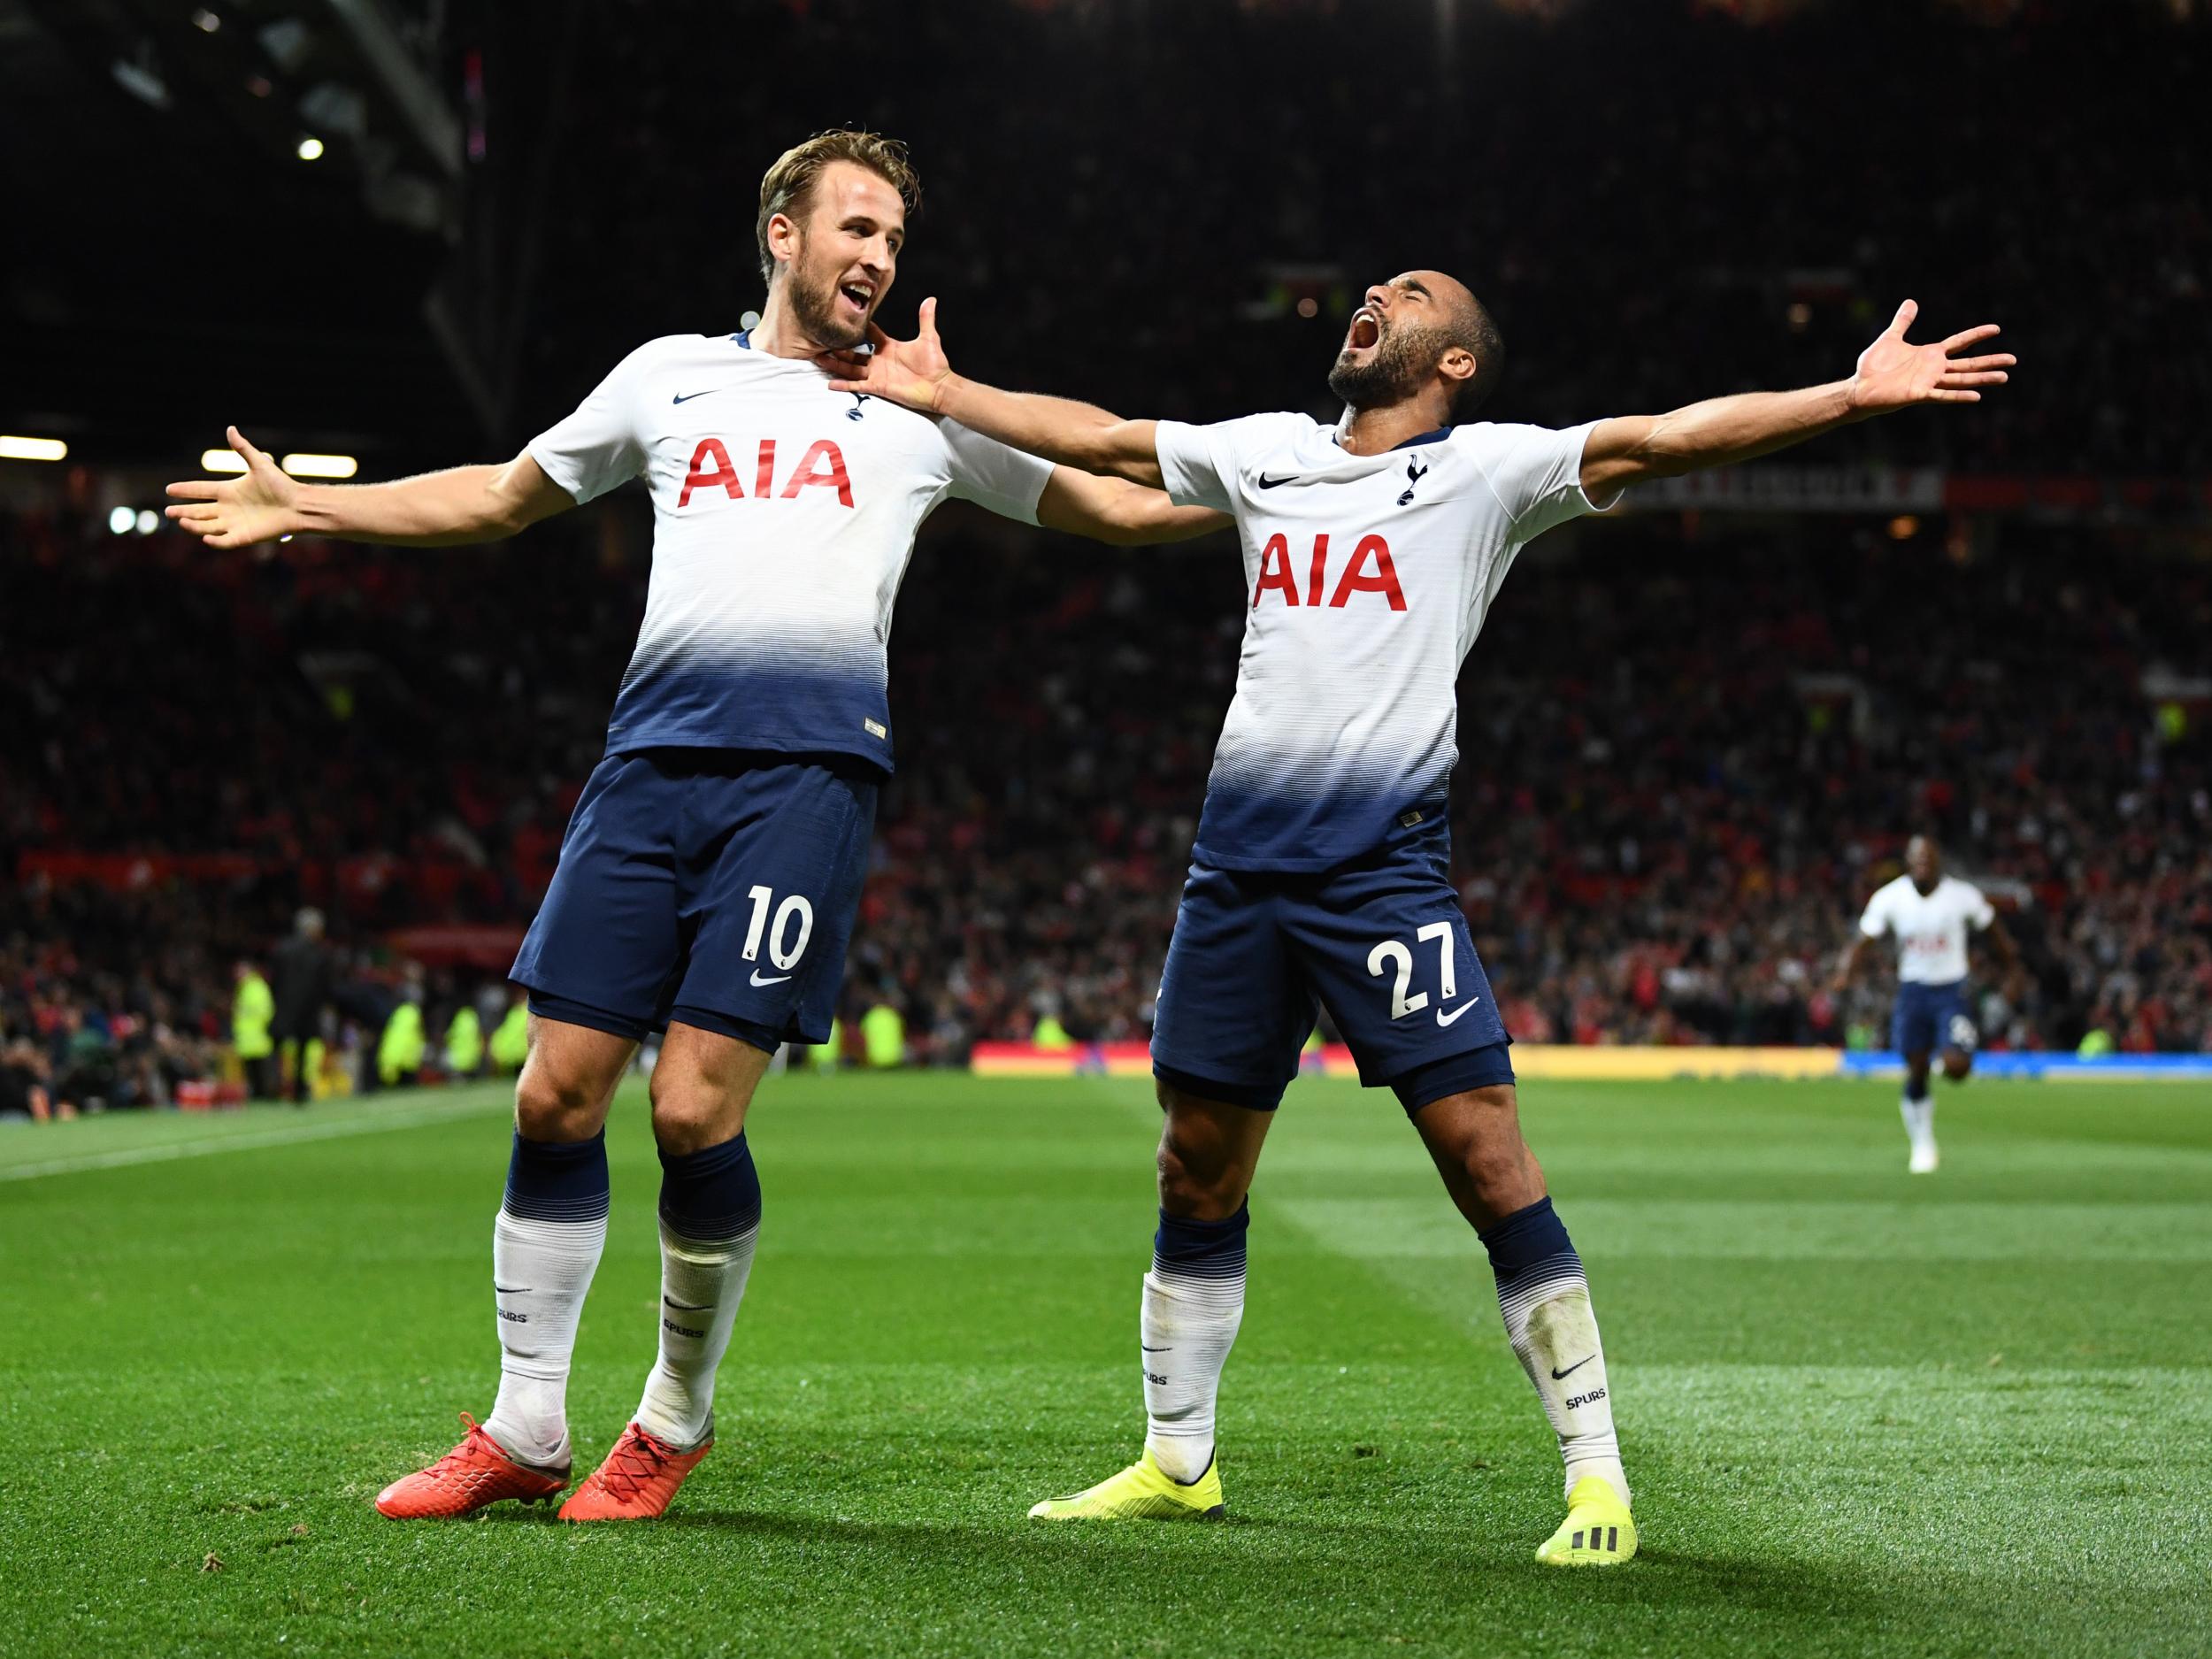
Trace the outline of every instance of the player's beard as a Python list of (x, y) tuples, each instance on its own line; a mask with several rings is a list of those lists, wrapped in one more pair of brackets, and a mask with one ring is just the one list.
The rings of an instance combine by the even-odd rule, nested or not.
[(1331, 391), (1352, 409), (1363, 411), (1409, 400), (1452, 342), (1448, 330), (1431, 325), (1403, 323), (1383, 327), (1370, 357), (1363, 364), (1353, 359), (1348, 349), (1340, 354), (1327, 380)]
[(856, 325), (842, 320), (836, 311), (836, 302), (842, 270), (815, 272), (807, 265), (803, 242), (787, 280), (788, 301), (793, 318), (806, 336), (825, 349), (842, 350), (858, 344), (867, 337), (867, 323), (873, 309)]

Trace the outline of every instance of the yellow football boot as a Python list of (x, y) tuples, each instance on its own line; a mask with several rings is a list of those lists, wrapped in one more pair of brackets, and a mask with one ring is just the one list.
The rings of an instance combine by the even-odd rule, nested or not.
[(1175, 1482), (1163, 1471), (1148, 1447), (1135, 1463), (1103, 1481), (1073, 1495), (1040, 1502), (1027, 1512), (1032, 1518), (1057, 1521), (1086, 1519), (1222, 1521), (1226, 1516), (1217, 1463), (1211, 1463), (1198, 1480), (1187, 1486)]
[(1608, 1566), (1624, 1563), (1634, 1556), (1638, 1545), (1637, 1532), (1629, 1509), (1606, 1480), (1594, 1475), (1578, 1479), (1568, 1495), (1569, 1514), (1560, 1527), (1535, 1553), (1539, 1563), (1555, 1566)]

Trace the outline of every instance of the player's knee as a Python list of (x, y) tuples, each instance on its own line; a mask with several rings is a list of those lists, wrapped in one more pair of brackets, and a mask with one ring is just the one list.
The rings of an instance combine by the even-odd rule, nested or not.
[(526, 1065), (517, 1082), (516, 1120), (518, 1132), (527, 1140), (549, 1142), (571, 1142), (586, 1140), (597, 1133), (604, 1120), (604, 1100), (585, 1079), (564, 1077), (542, 1063)]
[(1943, 1068), (1946, 1078), (1952, 1082), (1964, 1081), (1970, 1074), (1972, 1067), (1972, 1056), (1958, 1049), (1946, 1052), (1943, 1060)]
[(1244, 1200), (1245, 1173), (1225, 1152), (1192, 1137), (1176, 1135), (1171, 1128), (1162, 1136), (1156, 1158), (1160, 1205), (1169, 1214), (1209, 1220), (1222, 1219), (1233, 1214)]
[(1202, 1220), (1220, 1220), (1234, 1215), (1245, 1197), (1241, 1172), (1227, 1167), (1194, 1165), (1164, 1143), (1156, 1159), (1160, 1207), (1169, 1214)]
[(1508, 1083), (1470, 1092), (1479, 1109), (1466, 1149), (1466, 1166), (1479, 1187), (1493, 1185), (1507, 1178), (1517, 1178), (1528, 1156), (1518, 1125), (1516, 1090)]
[(650, 1094), (652, 1125), (657, 1142), (663, 1150), (680, 1156), (731, 1141), (742, 1129), (749, 1092), (739, 1087), (733, 1079), (716, 1077), (679, 1063), (672, 1064), (664, 1055), (663, 1064), (655, 1071)]
[(1517, 1206), (1532, 1181), (1540, 1187), (1540, 1173), (1521, 1134), (1518, 1123), (1517, 1092), (1512, 1084), (1502, 1084), (1472, 1090), (1457, 1098), (1449, 1117), (1450, 1132), (1440, 1145), (1435, 1126), (1423, 1129), (1437, 1157), (1459, 1164), (1473, 1197), (1485, 1206), (1506, 1214)]
[(669, 1102), (655, 1101), (651, 1121), (657, 1142), (662, 1150), (676, 1156), (695, 1153), (733, 1139), (741, 1127), (741, 1118), (727, 1103), (687, 1094)]

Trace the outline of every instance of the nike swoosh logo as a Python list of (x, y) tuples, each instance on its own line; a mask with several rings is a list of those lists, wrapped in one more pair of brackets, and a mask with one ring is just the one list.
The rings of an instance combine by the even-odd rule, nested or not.
[(1448, 1013), (1440, 1009), (1437, 1012), (1437, 1023), (1440, 1027), (1449, 1026), (1482, 1000), (1479, 995)]
[(684, 1304), (664, 1294), (664, 1306), (674, 1310), (688, 1312), (711, 1311), (715, 1304)]
[(788, 973), (764, 978), (756, 969), (750, 975), (750, 983), (755, 987), (763, 987), (788, 980), (794, 976)]
[(1554, 1369), (1550, 1373), (1555, 1380), (1562, 1379), (1589, 1363), (1598, 1356), (1594, 1354), (1563, 1370)]
[(516, 1287), (500, 1286), (495, 1284), (495, 1294), (531, 1294), (529, 1287)]
[(707, 390), (686, 395), (677, 395), (672, 397), (673, 404), (680, 405), (684, 403), (726, 388), (708, 388)]
[(1263, 473), (1256, 480), (1257, 488), (1263, 490), (1268, 490), (1295, 480), (1299, 475), (1294, 474), (1271, 480)]
[(1171, 1347), (1164, 1347), (1155, 1348), (1141, 1344), (1141, 1351), (1147, 1353), (1152, 1353), (1171, 1351)]

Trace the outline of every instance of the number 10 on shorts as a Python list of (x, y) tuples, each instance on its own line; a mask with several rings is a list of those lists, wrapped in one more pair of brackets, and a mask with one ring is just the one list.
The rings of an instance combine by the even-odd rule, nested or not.
[[(775, 894), (766, 886), (753, 886), (748, 893), (753, 908), (741, 956), (748, 961), (757, 961), (764, 938), (773, 966), (782, 970), (792, 969), (803, 955), (815, 921), (811, 903), (805, 896), (793, 893), (774, 907), (772, 926), (769, 921)], [(788, 937), (795, 919), (796, 926), (795, 940)]]
[[(1408, 995), (1413, 969), (1413, 950), (1401, 940), (1385, 940), (1374, 945), (1366, 963), (1371, 976), (1382, 977), (1388, 964), (1395, 967), (1390, 1018), (1394, 1021), (1427, 1008), (1430, 1000), (1426, 991)], [(1416, 935), (1417, 944), (1437, 943), (1440, 955), (1440, 994), (1446, 1005), (1456, 999), (1456, 979), (1454, 961), (1453, 925), (1441, 920), (1421, 926)]]

